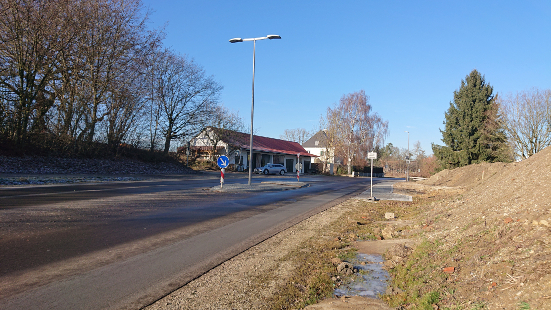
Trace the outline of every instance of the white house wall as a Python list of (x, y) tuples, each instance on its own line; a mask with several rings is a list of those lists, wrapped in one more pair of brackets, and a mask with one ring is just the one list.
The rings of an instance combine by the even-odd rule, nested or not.
[[(212, 143), (211, 143), (209, 138), (204, 131), (203, 131), (196, 137), (190, 141), (191, 146), (202, 147), (212, 147)], [(219, 141), (217, 145), (217, 146), (226, 148), (227, 144), (223, 141)]]
[(309, 153), (314, 155), (321, 156), (321, 151), (325, 149), (323, 148), (305, 148), (307, 147), (303, 148)]
[[(308, 153), (319, 156), (320, 161), (325, 162), (332, 163), (334, 162), (334, 158), (333, 156), (329, 156), (328, 157), (326, 148), (321, 148), (317, 147), (313, 148), (309, 147), (305, 147), (305, 149)], [(321, 155), (322, 150), (324, 153), (324, 155)]]

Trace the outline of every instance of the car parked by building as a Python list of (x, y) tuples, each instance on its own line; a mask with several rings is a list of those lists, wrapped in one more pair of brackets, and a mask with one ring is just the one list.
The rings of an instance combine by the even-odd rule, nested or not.
[(265, 165), (265, 166), (257, 168), (254, 169), (254, 172), (258, 174), (262, 173), (266, 175), (269, 174), (277, 174), (284, 175), (287, 171), (285, 167), (281, 164), (273, 164), (269, 163)]

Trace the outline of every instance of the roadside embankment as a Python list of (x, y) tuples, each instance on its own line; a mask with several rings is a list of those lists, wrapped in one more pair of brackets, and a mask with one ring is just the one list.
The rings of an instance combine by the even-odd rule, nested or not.
[(425, 181), (398, 184), (396, 189), (416, 195), (420, 211), (417, 221), (421, 223), (421, 229), (415, 236), (421, 242), (404, 262), (395, 266), (393, 285), (404, 291), (389, 298), (394, 306), (418, 305), (422, 302), (430, 302), (441, 308), (460, 309), (551, 309), (551, 190), (551, 147), (521, 162), (508, 164), (501, 163), (472, 165), (449, 171), (445, 170)]

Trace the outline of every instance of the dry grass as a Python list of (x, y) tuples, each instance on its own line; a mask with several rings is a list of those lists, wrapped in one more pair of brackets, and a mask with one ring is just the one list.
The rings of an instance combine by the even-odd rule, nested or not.
[[(352, 199), (335, 208), (347, 208), (346, 212), (318, 235), (301, 244), (299, 248), (286, 256), (283, 260), (290, 261), (296, 266), (293, 276), (289, 277), (278, 289), (279, 293), (273, 296), (269, 303), (273, 305), (270, 309), (300, 309), (321, 299), (331, 296), (335, 288), (342, 283), (340, 279), (347, 280), (345, 276), (337, 274), (335, 266), (331, 260), (335, 258), (346, 260), (356, 256), (357, 251), (351, 246), (353, 241), (364, 240), (376, 240), (382, 238), (381, 232), (385, 226), (385, 212), (393, 212), (402, 220), (410, 219), (417, 215), (417, 210), (411, 202), (384, 201), (373, 203)], [(333, 281), (337, 276), (341, 277), (338, 281)]]

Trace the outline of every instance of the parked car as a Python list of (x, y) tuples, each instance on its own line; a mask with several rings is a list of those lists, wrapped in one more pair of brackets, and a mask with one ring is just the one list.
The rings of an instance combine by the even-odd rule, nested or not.
[(286, 167), (281, 164), (273, 164), (269, 163), (262, 167), (256, 168), (255, 167), (254, 172), (259, 174), (262, 173), (266, 175), (269, 174), (278, 174), (283, 175), (287, 172)]

